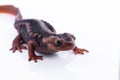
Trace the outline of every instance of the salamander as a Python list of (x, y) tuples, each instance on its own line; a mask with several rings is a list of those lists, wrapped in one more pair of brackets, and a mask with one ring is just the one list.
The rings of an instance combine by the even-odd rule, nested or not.
[[(34, 60), (32, 61), (37, 62), (37, 60), (43, 60), (43, 56), (37, 55), (36, 56), (35, 52), (46, 54), (51, 54), (55, 53), (59, 51), (64, 51), (71, 50), (75, 53), (73, 54), (84, 54), (84, 52), (88, 52), (88, 50), (79, 48), (75, 45), (75, 39), (76, 39), (74, 35), (69, 33), (65, 33), (57, 34), (56, 31), (51, 24), (46, 21), (42, 20), (34, 19), (23, 19), (21, 14), (19, 8), (18, 8), (13, 5), (0, 5), (0, 13), (6, 13), (11, 14), (15, 16), (15, 19), (14, 26), (18, 33), (18, 34), (13, 41), (11, 50), (13, 51), (13, 53), (17, 50), (21, 52), (22, 52), (22, 49), (26, 49), (28, 50), (28, 61)], [(22, 44), (27, 44), (27, 49), (26, 46)]]

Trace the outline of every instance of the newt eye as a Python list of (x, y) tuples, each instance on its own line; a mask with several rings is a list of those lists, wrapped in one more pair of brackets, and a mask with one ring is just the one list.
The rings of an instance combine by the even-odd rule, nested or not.
[(62, 45), (62, 41), (58, 40), (56, 40), (55, 43), (56, 46), (61, 46)]

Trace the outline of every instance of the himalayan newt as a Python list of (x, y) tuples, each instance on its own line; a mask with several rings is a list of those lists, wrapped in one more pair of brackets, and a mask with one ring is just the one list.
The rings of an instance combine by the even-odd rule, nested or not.
[(21, 14), (19, 10), (19, 8), (15, 7), (12, 5), (0, 5), (0, 13), (6, 13), (11, 14), (15, 16), (15, 19), (14, 26), (18, 33), (18, 34), (13, 41), (12, 46), (13, 47), (9, 50), (13, 50), (13, 53), (17, 50), (21, 52), (22, 52), (22, 49), (27, 49), (26, 46), (23, 46), (24, 43), (27, 44), (28, 48), (28, 58), (29, 56), (28, 60), (30, 61), (32, 60), (36, 62), (37, 62), (38, 58), (39, 60), (43, 60), (43, 56), (38, 56), (34, 53), (36, 52), (46, 54), (52, 54), (57, 52), (59, 51), (74, 50), (72, 51), (76, 54), (84, 54), (84, 52), (88, 52), (88, 50), (84, 49), (82, 49), (78, 48), (75, 44), (75, 39), (76, 39), (74, 35), (69, 33), (67, 33), (57, 34), (56, 31), (51, 24), (50, 25), (47, 21), (34, 19), (23, 19)]

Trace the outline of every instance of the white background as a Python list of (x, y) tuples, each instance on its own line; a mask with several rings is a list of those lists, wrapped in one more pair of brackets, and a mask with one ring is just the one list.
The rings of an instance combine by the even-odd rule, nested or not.
[(25, 19), (27, 18), (31, 18), (42, 19), (47, 21), (53, 25), (58, 33), (68, 32), (73, 34), (77, 37), (76, 44), (78, 47), (87, 49), (90, 51), (88, 54), (82, 55), (74, 55), (72, 51), (62, 52), (58, 52), (57, 54), (49, 56), (44, 55), (44, 60), (37, 63), (32, 62), (28, 62), (28, 55), (27, 50), (22, 53), (17, 52), (13, 54), (12, 53), (12, 52), (8, 50), (11, 48), (12, 40), (16, 37), (17, 33), (13, 26), (14, 20), (14, 16), (13, 16), (6, 14), (0, 14), (0, 80), (55, 80), (118, 80), (119, 78), (119, 72), (120, 62), (119, 58), (120, 50), (120, 1), (118, 0), (23, 0), (0, 0), (0, 5), (7, 4), (12, 4), (20, 8), (22, 14)]

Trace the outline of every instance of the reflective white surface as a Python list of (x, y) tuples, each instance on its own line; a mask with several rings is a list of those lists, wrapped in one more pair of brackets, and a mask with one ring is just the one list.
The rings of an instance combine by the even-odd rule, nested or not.
[(39, 61), (36, 63), (32, 62), (28, 62), (28, 55), (27, 50), (25, 50), (21, 53), (17, 52), (13, 54), (10, 50), (11, 46), (13, 40), (17, 34), (17, 33), (13, 26), (14, 21), (14, 17), (10, 15), (4, 14), (0, 14), (0, 76), (1, 74), (0, 79), (5, 80), (39, 80), (118, 80), (119, 74), (120, 60), (119, 62), (120, 52), (120, 12), (118, 11), (120, 6), (119, 4), (120, 2), (116, 0), (112, 1), (106, 0), (99, 1), (93, 0), (91, 1), (87, 0), (83, 1), (75, 0), (62, 0), (58, 1), (54, 0), (45, 0), (33, 1), (25, 0), (27, 1), (5, 0), (0, 0), (0, 5), (3, 4), (13, 4), (19, 7), (23, 16), (23, 18), (32, 18), (43, 19), (49, 22), (54, 26), (58, 33), (67, 32), (73, 33), (76, 37), (76, 45), (81, 48), (85, 48), (89, 50), (91, 52), (84, 54), (86, 55), (74, 55), (72, 51), (60, 52), (57, 53), (53, 55), (43, 55), (43, 61)]

